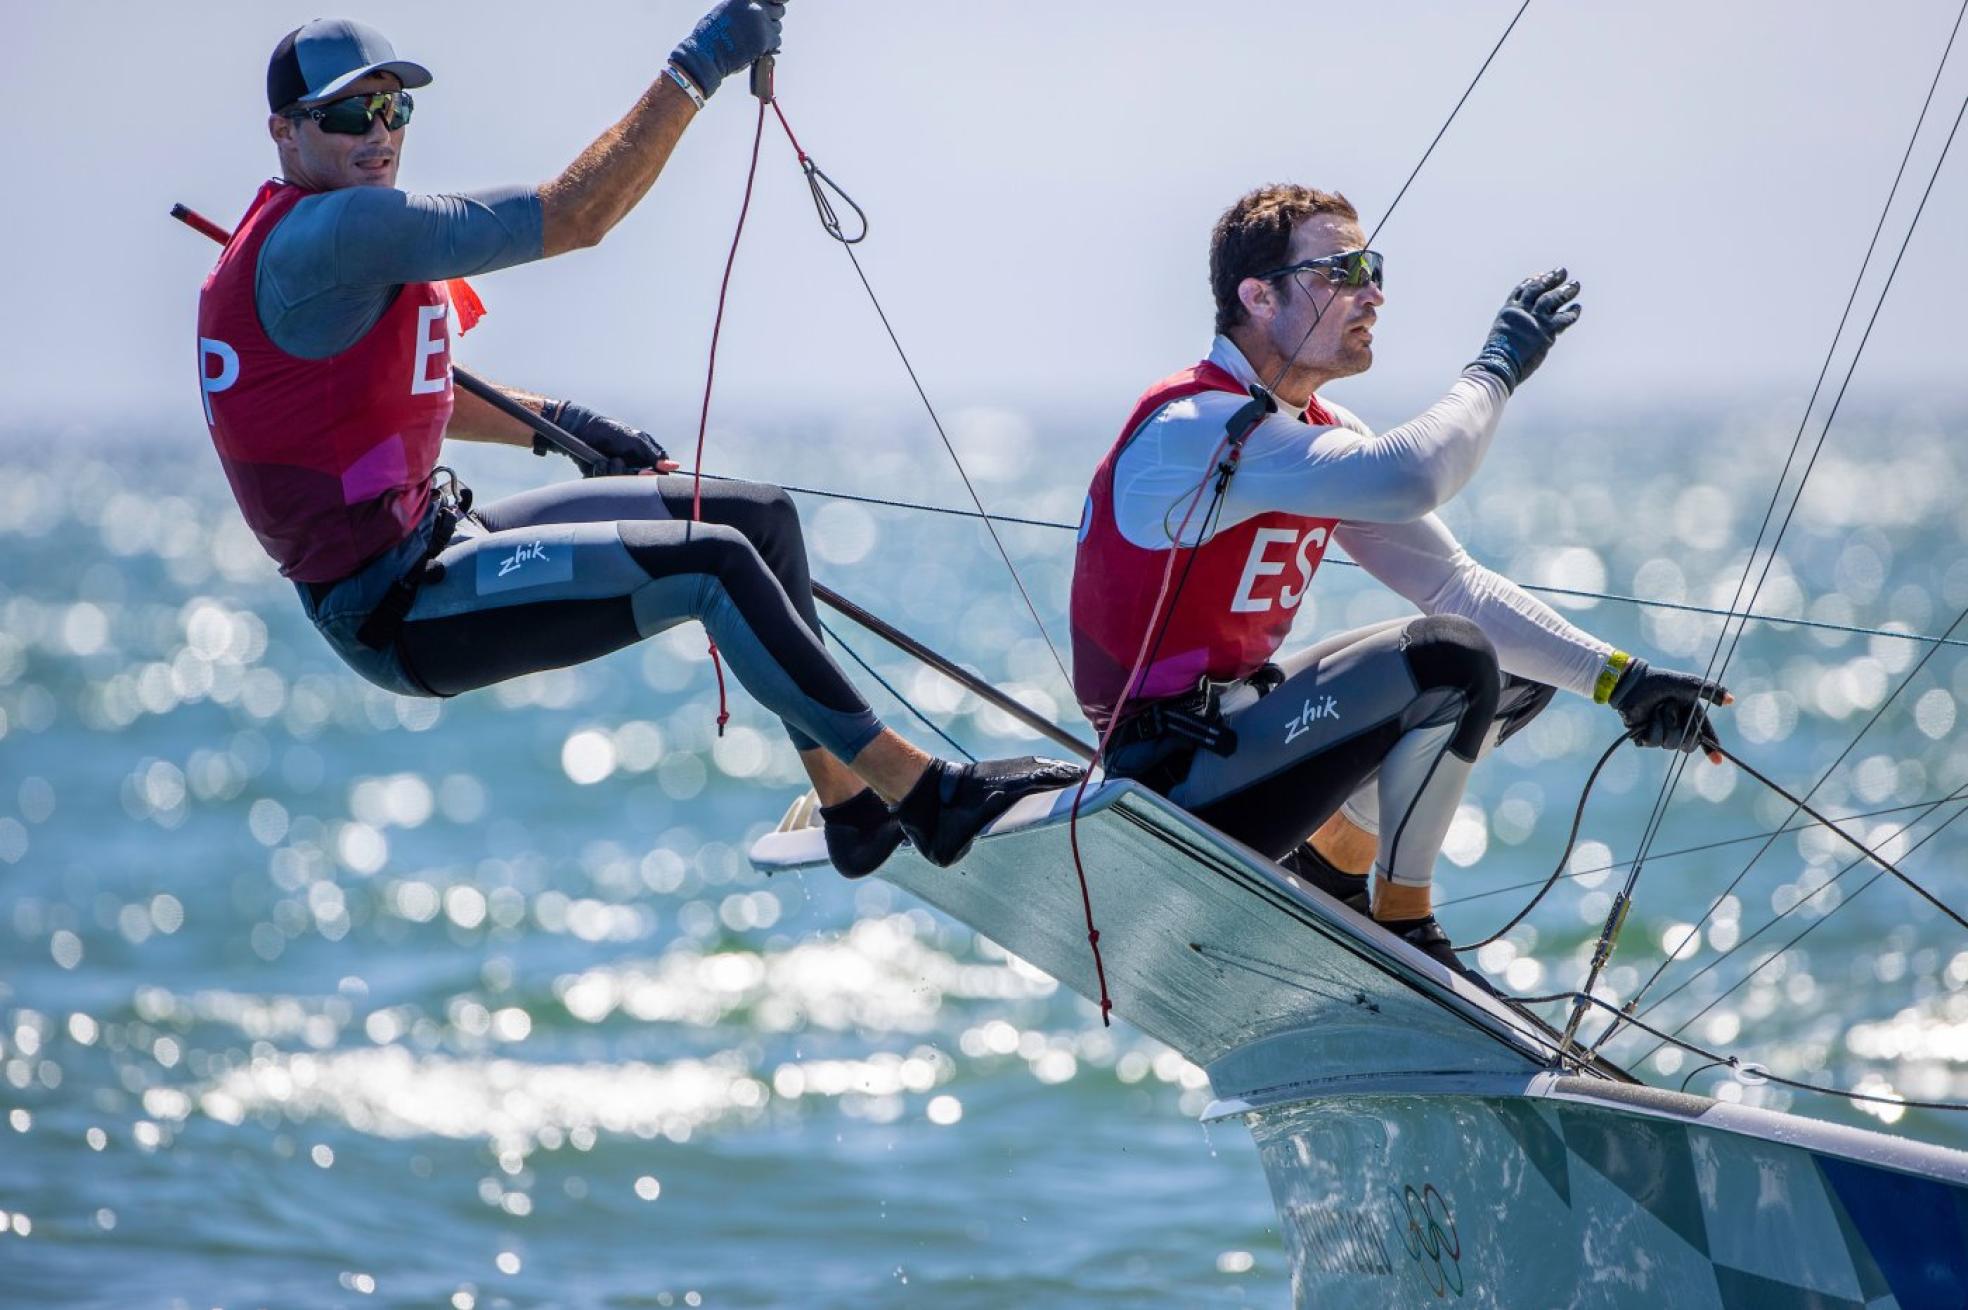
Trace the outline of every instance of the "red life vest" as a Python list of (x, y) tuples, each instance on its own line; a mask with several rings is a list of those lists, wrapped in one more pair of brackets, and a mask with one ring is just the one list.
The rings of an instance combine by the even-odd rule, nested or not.
[[(1223, 529), (1176, 561), (1159, 645), (1128, 700), (1130, 706), (1189, 692), (1204, 677), (1220, 682), (1249, 676), (1270, 659), (1285, 639), (1338, 521), (1273, 509)], [(1206, 361), (1158, 382), (1138, 401), (1120, 436), (1096, 470), (1083, 513), (1071, 593), (1075, 693), (1090, 721), (1103, 730), (1118, 707), (1130, 672), (1141, 655), (1172, 548), (1145, 549), (1124, 538), (1114, 518), (1113, 479), (1119, 458), (1142, 425), (1168, 404), (1209, 390), (1246, 394), (1247, 389), (1217, 364)], [(1329, 426), (1337, 422), (1314, 398), (1308, 406), (1307, 420)], [(1209, 509), (1212, 488), (1204, 488), (1190, 525), (1191, 533)]]
[(439, 446), (452, 409), (447, 292), (435, 283), (405, 284), (382, 316), (352, 347), (324, 359), (302, 359), (278, 349), (261, 326), (254, 295), (259, 253), (268, 233), (310, 191), (278, 180), (263, 185), (201, 289), (198, 316), (200, 371), (206, 417), (217, 452), (245, 519), (283, 574), (299, 582), (335, 582), (408, 536), (425, 513)]

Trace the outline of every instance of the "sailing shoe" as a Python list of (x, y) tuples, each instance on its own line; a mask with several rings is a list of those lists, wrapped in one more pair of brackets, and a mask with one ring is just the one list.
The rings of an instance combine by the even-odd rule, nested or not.
[(1366, 875), (1350, 874), (1338, 869), (1316, 851), (1308, 841), (1287, 854), (1278, 862), (1282, 867), (1359, 914), (1370, 916), (1369, 879)]
[(933, 759), (920, 779), (892, 812), (913, 845), (931, 864), (948, 867), (963, 858), (979, 832), (1023, 797), (1036, 792), (1063, 788), (1079, 781), (1084, 772), (1079, 766), (1056, 760), (1029, 756), (964, 764)]
[(1381, 926), (1445, 967), (1473, 983), (1491, 995), (1501, 995), (1479, 972), (1466, 966), (1457, 955), (1440, 923), (1432, 913), (1419, 919), (1379, 921)]
[(847, 800), (819, 809), (829, 859), (838, 872), (850, 879), (864, 877), (876, 871), (904, 839), (903, 830), (887, 807), (872, 790), (865, 789)]

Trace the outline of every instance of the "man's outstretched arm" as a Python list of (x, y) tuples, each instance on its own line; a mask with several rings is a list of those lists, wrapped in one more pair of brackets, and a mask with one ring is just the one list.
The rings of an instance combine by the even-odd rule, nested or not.
[(778, 48), (782, 0), (721, 0), (671, 54), (670, 65), (622, 120), (601, 135), (558, 176), (541, 186), (505, 186), (457, 194), (420, 194), (380, 187), (354, 187), (306, 196), (267, 237), (256, 274), (256, 300), (262, 325), (278, 347), (304, 358), (324, 358), (351, 346), (378, 320), (400, 285), (487, 273), (598, 243), (654, 185), (703, 97), (714, 91), (719, 80)]
[(656, 80), (624, 118), (597, 139), (558, 177), (540, 188), (545, 257), (597, 244), (647, 193), (663, 169), (689, 121), (722, 80), (779, 49), (784, 0), (721, 0), (672, 53), (669, 70)]
[(1435, 514), (1398, 524), (1345, 523), (1333, 538), (1362, 568), (1429, 614), (1456, 614), (1475, 622), (1496, 647), (1500, 665), (1508, 672), (1578, 693), (1617, 711), (1640, 745), (1702, 751), (1715, 763), (1721, 762), (1720, 747), (1705, 706), (1731, 704), (1734, 698), (1718, 683), (1672, 669), (1656, 668), (1579, 628), (1513, 582), (1474, 561)]

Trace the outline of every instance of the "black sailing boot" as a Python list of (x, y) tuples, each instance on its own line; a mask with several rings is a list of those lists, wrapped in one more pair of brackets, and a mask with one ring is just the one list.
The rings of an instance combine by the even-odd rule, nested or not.
[(933, 759), (914, 787), (893, 809), (894, 816), (914, 847), (933, 864), (947, 867), (964, 857), (978, 833), (1022, 797), (1036, 792), (1063, 788), (1077, 783), (1085, 772), (1078, 766), (1061, 761), (1029, 756), (964, 764)]
[(1277, 862), (1287, 870), (1361, 915), (1370, 916), (1369, 876), (1365, 874), (1351, 874), (1337, 868), (1316, 851), (1310, 842), (1305, 842)]
[(838, 872), (849, 879), (864, 877), (876, 871), (904, 839), (903, 830), (887, 807), (871, 789), (864, 789), (845, 801), (819, 809), (829, 859)]
[(1418, 919), (1379, 921), (1380, 926), (1413, 946), (1425, 955), (1465, 978), (1493, 996), (1502, 995), (1478, 971), (1469, 967), (1460, 959), (1433, 913)]

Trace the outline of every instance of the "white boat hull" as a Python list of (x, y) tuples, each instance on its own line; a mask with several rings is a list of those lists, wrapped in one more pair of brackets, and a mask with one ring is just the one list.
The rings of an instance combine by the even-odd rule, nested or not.
[[(1645, 1307), (1649, 1310), (1870, 1310), (1968, 1307), (1968, 1155), (1894, 1137), (1644, 1086), (1603, 1061), (1580, 1075), (1554, 1072), (1555, 1034), (1534, 1016), (1498, 1001), (1206, 825), (1130, 783), (1099, 786), (1081, 811), (1079, 840), (1117, 1014), (1205, 1068), (1217, 1099), (1205, 1117), (1245, 1121), (1260, 1150), (1291, 1257), (1293, 1304), (1303, 1307), (1463, 1304), (1502, 1307)], [(1032, 797), (995, 825), (959, 868), (943, 871), (902, 853), (880, 875), (971, 926), (1091, 999), (1098, 993), (1064, 822), (1067, 797)], [(753, 849), (754, 862), (772, 871), (825, 865), (818, 831), (772, 833)]]

